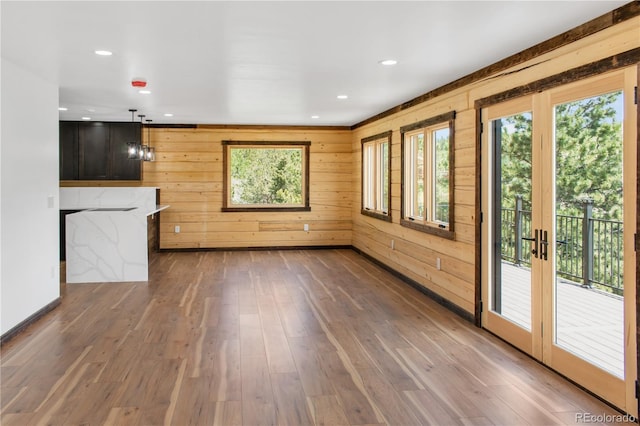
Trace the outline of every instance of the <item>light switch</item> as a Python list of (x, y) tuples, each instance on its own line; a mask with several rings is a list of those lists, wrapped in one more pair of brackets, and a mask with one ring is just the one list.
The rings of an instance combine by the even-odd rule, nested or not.
[(47, 207), (50, 208), (54, 208), (55, 199), (54, 196), (51, 195), (47, 197)]

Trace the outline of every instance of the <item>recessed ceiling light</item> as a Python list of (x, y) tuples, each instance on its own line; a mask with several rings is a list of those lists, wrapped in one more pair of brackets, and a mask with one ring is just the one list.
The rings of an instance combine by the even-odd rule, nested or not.
[(397, 63), (397, 61), (393, 59), (386, 59), (378, 62), (382, 65), (389, 66), (396, 65)]
[(151, 94), (151, 91), (147, 90), (141, 90), (137, 93), (144, 94)]
[(95, 109), (90, 108), (86, 110), (89, 112), (95, 112)]
[(95, 54), (102, 56), (111, 56), (112, 54), (112, 52), (111, 51), (103, 50), (97, 50), (96, 49)]
[(165, 113), (164, 116), (167, 117), (173, 117), (173, 114), (171, 113)]
[(319, 115), (312, 115), (311, 117), (312, 119), (316, 119), (320, 118)]
[(59, 107), (58, 110), (61, 111), (66, 111), (69, 109), (65, 107)]
[(84, 116), (83, 115), (82, 120), (91, 120), (91, 117)]
[(337, 99), (347, 99), (348, 97), (349, 96), (342, 94), (344, 95), (339, 95), (338, 94)]

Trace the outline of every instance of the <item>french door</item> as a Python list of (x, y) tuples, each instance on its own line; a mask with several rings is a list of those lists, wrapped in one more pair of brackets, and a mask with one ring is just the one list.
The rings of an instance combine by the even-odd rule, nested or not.
[(635, 265), (634, 238), (636, 215), (636, 116), (633, 91), (638, 78), (633, 67), (492, 105), (482, 109), (483, 136), (482, 143), (482, 325), (486, 328), (547, 365), (632, 415), (638, 416), (635, 397), (636, 363), (635, 324)]

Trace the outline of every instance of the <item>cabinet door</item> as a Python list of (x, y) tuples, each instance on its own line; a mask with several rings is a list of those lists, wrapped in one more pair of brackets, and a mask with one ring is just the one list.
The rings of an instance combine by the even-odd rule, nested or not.
[(140, 143), (141, 133), (141, 127), (140, 123), (110, 123), (110, 159), (111, 165), (109, 179), (118, 180), (140, 180), (141, 176), (141, 161), (129, 159), (127, 149), (127, 143), (130, 142)]
[(59, 124), (59, 160), (60, 164), (59, 171), (59, 176), (60, 180), (75, 180), (79, 179), (79, 163), (78, 140), (78, 123), (61, 121)]
[(109, 124), (96, 122), (94, 123), (78, 123), (78, 140), (80, 157), (79, 178), (82, 180), (104, 180), (108, 178), (109, 174)]

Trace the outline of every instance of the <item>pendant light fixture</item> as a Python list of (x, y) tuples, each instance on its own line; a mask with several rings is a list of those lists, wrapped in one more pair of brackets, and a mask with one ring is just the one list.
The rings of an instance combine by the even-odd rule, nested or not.
[(146, 120), (147, 124), (147, 145), (143, 145), (144, 149), (144, 161), (151, 161), (151, 162), (155, 161), (155, 150), (154, 148), (150, 146), (151, 139), (150, 138), (150, 123), (153, 121), (149, 119)]
[[(135, 137), (129, 142), (127, 142), (127, 148), (128, 158), (131, 159), (138, 159), (139, 143), (135, 141)], [(132, 117), (132, 125), (134, 122), (134, 113), (138, 111), (135, 109), (128, 109), (131, 113)]]
[[(144, 146), (143, 144), (139, 144), (138, 147), (137, 159), (141, 161), (143, 161), (145, 157), (145, 153)], [(139, 114), (138, 117), (140, 118), (141, 128), (143, 130), (144, 130), (143, 119), (147, 116), (143, 114)]]
[[(143, 121), (146, 115), (142, 114), (138, 114), (141, 126), (141, 142), (132, 141), (127, 143), (127, 148), (128, 158), (141, 161), (155, 161), (155, 149), (150, 146), (150, 127), (151, 119), (146, 119), (147, 137), (147, 144), (144, 144), (144, 129), (145, 127)], [(128, 109), (132, 114), (132, 124), (134, 121), (134, 113), (138, 110), (134, 109)]]

